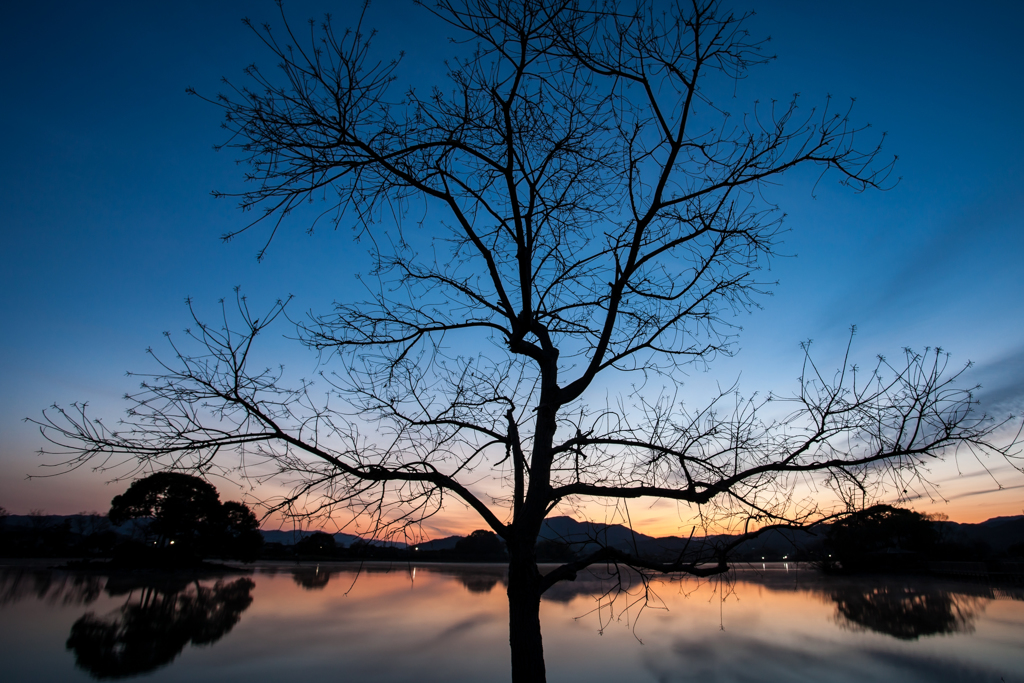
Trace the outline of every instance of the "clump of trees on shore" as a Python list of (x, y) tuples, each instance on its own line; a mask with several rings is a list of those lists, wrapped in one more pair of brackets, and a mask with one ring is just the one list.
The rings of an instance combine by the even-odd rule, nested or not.
[(6, 511), (0, 508), (0, 544), (4, 556), (53, 557), (57, 556), (90, 558), (111, 557), (118, 565), (175, 567), (193, 564), (204, 558), (230, 559), (251, 562), (260, 556), (263, 540), (255, 514), (244, 503), (232, 501), (221, 502), (216, 488), (201, 478), (179, 472), (158, 472), (133, 482), (126, 492), (113, 498), (109, 513), (105, 516), (96, 513), (67, 516), (46, 516), (37, 510), (28, 515), (28, 524), (8, 524)]

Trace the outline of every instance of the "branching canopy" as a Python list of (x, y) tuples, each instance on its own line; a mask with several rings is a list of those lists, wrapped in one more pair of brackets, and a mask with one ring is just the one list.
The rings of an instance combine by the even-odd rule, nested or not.
[[(926, 461), (958, 449), (1014, 456), (1017, 440), (995, 445), (992, 436), (1005, 425), (979, 413), (971, 390), (959, 388), (942, 351), (907, 352), (898, 364), (880, 358), (874, 369), (821, 372), (808, 357), (795, 395), (741, 401), (730, 389), (698, 408), (687, 408), (675, 392), (683, 369), (731, 352), (732, 313), (754, 306), (770, 285), (760, 274), (778, 247), (782, 214), (762, 192), (794, 168), (812, 166), (856, 191), (886, 187), (893, 164), (881, 158), (881, 140), (829, 98), (813, 109), (772, 100), (735, 116), (715, 104), (714, 95), (770, 59), (743, 28), (744, 19), (708, 0), (656, 10), (653, 3), (586, 3), (575, 0), (444, 0), (424, 9), (446, 22), (455, 39), (446, 83), (429, 89), (400, 84), (402, 61), (380, 61), (362, 24), (339, 33), (328, 18), (299, 31), (252, 25), (277, 66), (268, 72), (254, 65), (210, 102), (223, 109), (227, 148), (247, 165), (248, 190), (234, 196), (257, 217), (242, 230), (261, 230), (267, 245), (304, 205), (318, 206), (318, 223), (352, 228), (372, 246), (366, 301), (340, 302), (328, 313), (293, 320), (302, 342), (323, 354), (333, 371), (289, 388), (282, 371), (254, 366), (252, 346), (264, 328), (287, 317), (283, 301), (257, 319), (241, 295), (216, 325), (195, 318), (189, 349), (172, 343), (174, 356), (144, 380), (125, 421), (114, 430), (87, 419), (85, 407), (48, 414), (41, 423), (45, 436), (70, 452), (69, 466), (126, 455), (144, 467), (206, 469), (229, 453), (240, 454), (242, 471), (284, 477), (294, 488), (275, 508), (369, 516), (385, 528), (399, 529), (435, 514), (453, 496), (475, 510), (508, 545), (512, 558), (533, 548), (541, 522), (558, 504), (585, 499), (665, 498), (692, 505), (708, 518), (737, 517), (748, 531), (776, 524), (807, 524), (874, 496), (879, 479), (906, 489)], [(621, 372), (638, 375), (634, 392), (610, 403), (593, 400)], [(793, 493), (801, 483), (838, 493), (839, 508), (815, 506)], [(486, 473), (506, 485), (501, 496), (484, 497), (475, 484)], [(705, 557), (688, 557), (669, 568), (698, 572)], [(587, 560), (641, 560), (607, 555)], [(554, 577), (569, 578), (580, 562)]]

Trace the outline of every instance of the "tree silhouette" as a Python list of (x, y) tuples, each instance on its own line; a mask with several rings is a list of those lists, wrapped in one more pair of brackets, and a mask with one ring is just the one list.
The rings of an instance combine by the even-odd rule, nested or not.
[(257, 558), (262, 542), (258, 521), (250, 509), (242, 503), (231, 501), (221, 503), (215, 487), (198, 477), (183, 473), (166, 471), (155, 473), (133, 482), (125, 493), (113, 498), (108, 516), (111, 523), (119, 526), (130, 520), (148, 519), (147, 533), (155, 538), (154, 542), (158, 549), (174, 550), (173, 556), (186, 559), (196, 555), (216, 554), (251, 561)]
[(212, 485), (198, 477), (178, 472), (157, 472), (133, 482), (125, 493), (115, 496), (112, 500), (108, 517), (112, 524), (120, 526), (130, 520), (149, 519), (148, 532), (157, 537), (157, 544), (162, 547), (171, 543), (188, 548), (194, 547), (198, 537), (209, 535), (219, 516), (221, 506), (218, 493)]
[(459, 540), (454, 547), (455, 552), (472, 559), (487, 560), (502, 560), (505, 556), (503, 544), (497, 535), (493, 531), (485, 530), (475, 530), (468, 536)]
[(880, 504), (854, 512), (829, 527), (827, 534), (826, 546), (835, 560), (841, 563), (845, 571), (869, 571), (874, 568), (885, 570), (895, 568), (890, 564), (884, 563), (886, 553), (900, 552), (920, 554), (933, 550), (938, 538), (938, 533), (932, 521), (926, 516), (911, 510)]
[[(674, 562), (659, 563), (606, 547), (541, 575), (535, 552), (541, 523), (559, 504), (659, 497), (695, 507), (708, 523), (729, 519), (752, 533), (778, 524), (806, 526), (838, 509), (793, 494), (802, 481), (838, 495), (839, 509), (886, 480), (905, 487), (921, 463), (954, 447), (1011, 455), (1015, 447), (991, 443), (1000, 426), (978, 412), (970, 390), (956, 388), (945, 354), (936, 350), (858, 370), (846, 358), (837, 373), (823, 372), (807, 357), (794, 395), (742, 400), (730, 389), (702, 405), (684, 404), (677, 392), (682, 372), (733, 352), (732, 313), (755, 306), (770, 285), (759, 273), (779, 246), (782, 215), (764, 193), (791, 170), (813, 166), (856, 192), (885, 186), (892, 167), (847, 107), (763, 101), (734, 117), (714, 100), (768, 58), (737, 16), (711, 0), (654, 7), (654, 3), (582, 3), (572, 0), (443, 0), (422, 9), (445, 21), (455, 39), (446, 85), (431, 89), (399, 86), (399, 62), (379, 59), (362, 18), (355, 29), (336, 33), (329, 18), (309, 24), (309, 35), (251, 24), (277, 69), (247, 68), (245, 82), (208, 101), (223, 109), (228, 148), (246, 164), (249, 189), (235, 196), (257, 219), (226, 237), (265, 227), (264, 249), (311, 202), (320, 222), (352, 228), (371, 253), (366, 298), (294, 321), (302, 341), (334, 366), (316, 380), (287, 386), (282, 370), (256, 366), (251, 352), (258, 336), (285, 315), (286, 300), (257, 316), (240, 293), (217, 324), (206, 324), (188, 301), (195, 324), (186, 334), (195, 351), (172, 341), (173, 357), (144, 379), (123, 425), (113, 430), (88, 418), (84, 404), (44, 415), (39, 424), (71, 465), (122, 452), (146, 465), (210, 466), (232, 451), (243, 469), (264, 463), (294, 486), (291, 494), (267, 504), (296, 515), (310, 499), (317, 515), (369, 516), (380, 534), (402, 533), (455, 498), (474, 510), (507, 547), (513, 681), (545, 680), (539, 609), (542, 593), (593, 563), (622, 562), (646, 570), (706, 575), (726, 570), (726, 549), (693, 542)], [(489, 473), (505, 488), (493, 499), (470, 487)]]
[(258, 558), (263, 545), (263, 537), (259, 529), (259, 521), (251, 509), (243, 503), (234, 501), (225, 501), (221, 506), (221, 522), (218, 531), (220, 551), (223, 556), (230, 557), (247, 562), (252, 562)]
[(313, 555), (330, 555), (334, 553), (336, 549), (336, 543), (335, 538), (331, 535), (321, 531), (317, 531), (299, 540), (295, 545), (295, 551), (300, 554)]

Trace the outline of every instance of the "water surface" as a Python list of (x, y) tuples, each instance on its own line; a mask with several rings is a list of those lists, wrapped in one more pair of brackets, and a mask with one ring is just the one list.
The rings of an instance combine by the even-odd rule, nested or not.
[[(257, 565), (248, 573), (204, 577), (92, 575), (22, 566), (0, 569), (0, 673), (7, 682), (117, 680), (232, 682), (314, 680), (391, 681), (509, 681), (505, 568), (491, 565), (338, 565)], [(1024, 682), (1024, 589), (905, 578), (837, 579), (797, 565), (769, 564), (733, 571), (725, 580), (661, 579), (646, 584), (634, 575), (596, 571), (550, 590), (541, 606), (546, 658), (550, 682), (687, 681), (702, 682), (808, 681), (838, 683), (878, 681), (961, 681)]]

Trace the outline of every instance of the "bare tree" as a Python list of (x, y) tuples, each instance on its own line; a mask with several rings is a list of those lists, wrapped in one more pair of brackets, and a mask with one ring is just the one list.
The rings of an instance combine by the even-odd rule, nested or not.
[[(288, 389), (279, 370), (252, 367), (255, 337), (284, 314), (286, 301), (257, 318), (242, 296), (217, 326), (197, 321), (189, 334), (202, 351), (173, 346), (175, 357), (145, 379), (122, 425), (113, 431), (87, 418), (84, 405), (42, 419), (46, 438), (67, 448), (69, 466), (124, 455), (144, 466), (206, 470), (230, 453), (246, 468), (270, 467), (295, 486), (277, 508), (368, 516), (383, 529), (398, 529), (436, 514), (453, 497), (472, 508), (507, 543), (513, 681), (544, 681), (539, 605), (544, 590), (595, 562), (618, 562), (652, 571), (708, 575), (726, 570), (725, 550), (695, 543), (674, 562), (657, 562), (607, 548), (541, 575), (534, 551), (544, 518), (563, 502), (657, 497), (688, 503), (709, 519), (734, 519), (750, 534), (775, 525), (807, 525), (876, 495), (879, 481), (906, 487), (924, 461), (961, 448), (1013, 457), (1016, 446), (992, 442), (1000, 424), (979, 413), (970, 389), (957, 389), (943, 352), (907, 353), (901, 362), (859, 372), (845, 361), (834, 376), (807, 362), (795, 396), (742, 401), (728, 390), (698, 410), (685, 407), (674, 390), (683, 369), (731, 353), (732, 313), (752, 307), (769, 286), (758, 274), (777, 248), (782, 214), (761, 192), (792, 169), (810, 165), (856, 191), (885, 186), (893, 164), (881, 161), (879, 137), (863, 146), (868, 132), (830, 99), (810, 110), (791, 102), (756, 103), (736, 117), (713, 104), (713, 93), (770, 60), (743, 28), (744, 19), (707, 0), (656, 9), (653, 3), (588, 3), (577, 0), (442, 0), (424, 9), (448, 23), (457, 43), (444, 88), (399, 90), (400, 61), (377, 61), (363, 25), (338, 34), (328, 18), (300, 36), (288, 25), (252, 27), (280, 67), (268, 74), (250, 65), (245, 82), (208, 101), (223, 109), (229, 147), (248, 165), (249, 190), (234, 196), (257, 217), (242, 230), (265, 229), (265, 250), (291, 213), (310, 202), (322, 208), (316, 221), (349, 227), (372, 245), (366, 301), (337, 303), (333, 311), (295, 321), (301, 340), (337, 369)], [(637, 389), (611, 402), (595, 398), (612, 377), (635, 374)], [(815, 504), (794, 492), (806, 480), (837, 494), (837, 506)], [(487, 499), (470, 489), (484, 472), (504, 483), (503, 496)]]

